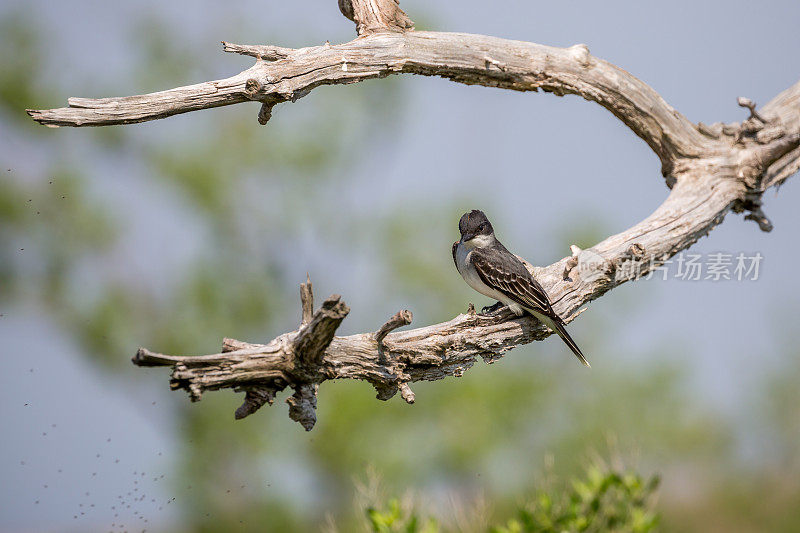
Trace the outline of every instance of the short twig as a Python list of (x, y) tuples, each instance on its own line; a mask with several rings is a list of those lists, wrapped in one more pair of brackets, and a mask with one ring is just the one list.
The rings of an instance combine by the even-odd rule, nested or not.
[(413, 404), (415, 401), (415, 395), (408, 384), (404, 382), (399, 385), (399, 390), (402, 398), (409, 404)]
[(766, 119), (756, 111), (756, 104), (751, 99), (744, 97), (739, 97), (737, 100), (738, 106), (749, 109), (750, 113), (750, 118), (758, 120), (764, 124), (768, 124), (768, 120)]
[(275, 61), (287, 58), (294, 50), (290, 48), (285, 48), (276, 46), (262, 45), (243, 45), (222, 41), (223, 49), (225, 52), (236, 53), (241, 55), (245, 55), (268, 61)]
[(301, 324), (303, 325), (308, 324), (311, 320), (313, 315), (314, 307), (313, 287), (308, 272), (307, 274), (307, 280), (305, 283), (301, 283), (300, 287), (300, 291), (302, 311), (302, 315)]
[(406, 310), (401, 310), (391, 317), (375, 334), (375, 340), (380, 346), (387, 334), (398, 328), (411, 324), (413, 317), (412, 311)]

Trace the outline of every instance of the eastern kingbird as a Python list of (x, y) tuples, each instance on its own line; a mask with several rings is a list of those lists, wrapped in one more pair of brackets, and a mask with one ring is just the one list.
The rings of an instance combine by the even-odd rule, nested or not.
[(548, 295), (520, 260), (510, 252), (496, 238), (491, 224), (484, 213), (479, 210), (473, 210), (460, 218), (459, 225), (461, 239), (453, 244), (452, 252), (455, 265), (467, 284), (480, 293), (499, 301), (492, 310), (504, 304), (517, 316), (521, 316), (527, 311), (559, 335), (585, 366), (590, 366), (581, 351), (565, 329), (563, 321), (552, 308)]

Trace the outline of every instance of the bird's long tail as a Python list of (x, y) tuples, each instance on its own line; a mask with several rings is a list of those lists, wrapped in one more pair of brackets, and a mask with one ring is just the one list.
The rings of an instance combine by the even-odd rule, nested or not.
[(587, 367), (591, 366), (584, 356), (582, 352), (575, 342), (567, 332), (562, 321), (558, 318), (554, 318), (546, 317), (545, 324), (550, 327), (553, 331), (557, 333), (572, 351), (576, 355), (583, 365)]

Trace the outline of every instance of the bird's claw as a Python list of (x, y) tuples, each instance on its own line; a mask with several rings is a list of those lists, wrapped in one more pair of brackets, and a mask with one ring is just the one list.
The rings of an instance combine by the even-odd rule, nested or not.
[(503, 303), (498, 301), (494, 305), (488, 306), (483, 307), (480, 314), (483, 315), (491, 315), (495, 314), (504, 307)]

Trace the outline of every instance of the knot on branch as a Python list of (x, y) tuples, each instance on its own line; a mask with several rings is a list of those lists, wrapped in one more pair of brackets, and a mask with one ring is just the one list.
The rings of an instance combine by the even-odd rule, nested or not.
[(255, 99), (259, 97), (259, 93), (261, 93), (263, 88), (262, 84), (254, 78), (250, 78), (246, 80), (245, 87), (245, 92), (249, 99)]
[(254, 78), (248, 78), (245, 84), (245, 94), (248, 99), (261, 102), (262, 104), (257, 117), (259, 124), (266, 125), (272, 116), (272, 108), (279, 103), (289, 100), (294, 101), (305, 94), (294, 93), (287, 95), (280, 96), (272, 93), (268, 93), (267, 89), (264, 84)]
[(591, 57), (589, 48), (586, 44), (580, 43), (572, 46), (567, 49), (572, 57), (583, 67), (589, 67), (591, 64)]
[(635, 260), (639, 260), (643, 258), (645, 254), (646, 250), (644, 246), (637, 242), (629, 246), (625, 254), (624, 254), (627, 258)]

